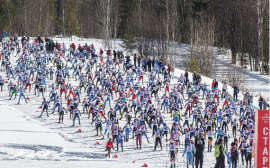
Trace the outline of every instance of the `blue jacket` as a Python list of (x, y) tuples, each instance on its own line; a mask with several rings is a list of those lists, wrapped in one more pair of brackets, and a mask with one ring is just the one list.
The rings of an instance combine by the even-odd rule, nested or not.
[(7, 36), (7, 32), (3, 32), (3, 36), (6, 37)]
[(142, 66), (143, 64), (144, 66), (145, 61), (143, 58), (141, 61)]
[(165, 63), (162, 63), (161, 66), (163, 68), (165, 68)]

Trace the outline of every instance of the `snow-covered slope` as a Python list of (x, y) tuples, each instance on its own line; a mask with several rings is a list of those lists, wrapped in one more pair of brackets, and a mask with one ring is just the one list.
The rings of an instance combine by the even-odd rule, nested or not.
[[(63, 124), (58, 124), (58, 114), (51, 114), (48, 118), (43, 114), (43, 118), (36, 118), (40, 115), (41, 109), (37, 108), (41, 105), (42, 98), (30, 93), (26, 92), (26, 96), (30, 98), (29, 104), (21, 100), (21, 105), (16, 105), (18, 101), (18, 97), (14, 100), (7, 100), (8, 94), (6, 85), (4, 91), (0, 93), (0, 108), (2, 114), (0, 118), (0, 167), (64, 167), (66, 168), (79, 166), (84, 167), (140, 167), (145, 163), (150, 167), (169, 167), (169, 152), (166, 148), (166, 143), (163, 139), (163, 150), (152, 151), (154, 147), (153, 139), (151, 136), (152, 131), (148, 129), (148, 134), (151, 144), (148, 144), (146, 138), (143, 136), (142, 150), (134, 150), (135, 139), (128, 142), (124, 142), (124, 153), (113, 151), (111, 156), (116, 154), (119, 158), (105, 158), (105, 147), (107, 140), (100, 140), (100, 137), (95, 136), (96, 132), (93, 125), (90, 125), (91, 120), (87, 119), (87, 115), (82, 114), (80, 126), (76, 120), (75, 127), (71, 127), (72, 121), (66, 113)], [(89, 44), (94, 43), (96, 50), (102, 47), (102, 40), (94, 39), (88, 39), (81, 41), (74, 39), (75, 45), (88, 43)], [(185, 159), (182, 155), (184, 147), (183, 144), (183, 137), (181, 137), (180, 153), (177, 156), (177, 167), (186, 167)], [(209, 153), (205, 153), (204, 167), (214, 167), (215, 161), (213, 152)], [(173, 121), (169, 114), (165, 114), (165, 122), (171, 125)], [(210, 85), (213, 80), (202, 76), (202, 81)], [(176, 68), (175, 77), (179, 77), (184, 71)], [(78, 86), (78, 81), (72, 79), (68, 82), (74, 86)], [(127, 120), (120, 120), (120, 126), (123, 127)], [(17, 58), (12, 56), (11, 59), (13, 66)], [(122, 50), (118, 43), (122, 42), (118, 40), (116, 50)], [(0, 72), (1, 75), (7, 80), (5, 72)], [(86, 93), (82, 92), (81, 100), (86, 97)], [(177, 82), (177, 78), (173, 78), (171, 85)], [(49, 92), (45, 92), (45, 97), (48, 99)], [(148, 80), (147, 77), (143, 84), (145, 87)], [(47, 86), (54, 81), (47, 80)], [(64, 41), (67, 47), (70, 41)], [(76, 132), (79, 128), (83, 131), (80, 133)], [(164, 89), (159, 94), (159, 96), (163, 95)], [(63, 101), (64, 107), (66, 107), (66, 101)], [(232, 87), (228, 90), (232, 94)], [(78, 108), (82, 111), (82, 105)], [(233, 140), (230, 137), (229, 143)], [(240, 95), (239, 99), (242, 99), (242, 95)], [(95, 144), (98, 140), (99, 145)], [(203, 104), (205, 100), (201, 100)], [(115, 106), (113, 102), (112, 107)], [(183, 113), (184, 109), (181, 112)]]

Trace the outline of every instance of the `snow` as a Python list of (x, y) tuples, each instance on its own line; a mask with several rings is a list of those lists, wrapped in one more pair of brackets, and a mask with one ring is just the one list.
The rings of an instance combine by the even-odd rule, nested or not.
[[(219, 81), (219, 83), (227, 78), (228, 80), (228, 76), (232, 75), (235, 71), (238, 72), (238, 76), (243, 78), (244, 80), (243, 86), (242, 93), (248, 92), (254, 96), (254, 104), (258, 106), (258, 102), (259, 96), (260, 94), (269, 104), (270, 102), (270, 83), (269, 85), (270, 76), (268, 75), (261, 75), (260, 72), (252, 71), (250, 70), (249, 65), (247, 65), (247, 69), (241, 69), (239, 65), (238, 66), (239, 62), (237, 59), (237, 64), (235, 65), (231, 64), (231, 54), (230, 50), (227, 50), (222, 53), (218, 53), (218, 48), (214, 47), (214, 57), (213, 55), (214, 62), (213, 66), (216, 67), (216, 71), (213, 76)], [(186, 61), (190, 57), (191, 45), (182, 44), (176, 47), (176, 67), (184, 68), (187, 65), (184, 65), (185, 59)]]
[[(261, 95), (266, 99), (268, 98), (269, 100), (269, 94), (270, 90), (269, 79), (270, 81), (269, 75), (261, 75), (260, 72), (252, 71), (249, 69), (245, 69), (242, 73), (244, 76), (245, 74), (246, 79), (244, 82), (246, 88), (250, 93), (254, 93), (254, 95)], [(215, 51), (216, 55), (215, 59), (217, 62), (217, 64), (220, 64), (224, 66), (220, 67), (219, 72), (221, 72), (224, 67), (224, 69), (227, 68), (236, 69), (240, 66), (230, 64), (231, 60), (231, 56), (226, 56), (223, 54), (219, 54), (216, 52)]]
[[(75, 127), (70, 127), (73, 121), (65, 114), (63, 124), (58, 124), (58, 114), (52, 114), (47, 118), (44, 112), (42, 118), (35, 118), (40, 115), (41, 109), (38, 108), (41, 104), (43, 98), (33, 95), (33, 91), (30, 93), (26, 92), (26, 96), (31, 99), (27, 104), (21, 99), (21, 105), (16, 105), (18, 96), (16, 100), (6, 100), (9, 94), (5, 85), (4, 91), (0, 93), (0, 105), (2, 116), (0, 119), (0, 165), (5, 168), (14, 167), (26, 168), (37, 167), (52, 167), (56, 168), (83, 167), (102, 167), (106, 168), (119, 167), (141, 167), (145, 163), (150, 167), (169, 167), (169, 153), (166, 149), (166, 145), (163, 139), (163, 149), (161, 152), (159, 145), (156, 152), (151, 150), (154, 148), (153, 138), (151, 136), (152, 131), (148, 130), (148, 136), (151, 143), (149, 145), (143, 136), (142, 150), (135, 150), (134, 147), (135, 140), (130, 139), (130, 142), (124, 142), (124, 153), (120, 152), (112, 151), (111, 156), (117, 154), (119, 158), (105, 158), (105, 147), (107, 140), (105, 135), (105, 140), (99, 140), (100, 137), (95, 136), (96, 132), (93, 125), (90, 125), (91, 120), (87, 119), (87, 115), (82, 114), (81, 119), (82, 125), (78, 126), (78, 121), (75, 122)], [(53, 40), (65, 43), (67, 48), (73, 42), (78, 46), (77, 44), (94, 43), (97, 53), (102, 47), (102, 40), (98, 39), (80, 39), (73, 36), (73, 41), (60, 41), (59, 38)], [(214, 167), (215, 162), (214, 153), (205, 152), (206, 156), (204, 160), (204, 167)], [(177, 158), (177, 167), (186, 167), (185, 160), (186, 156), (182, 157), (184, 146), (181, 144)], [(171, 125), (173, 121), (169, 114), (165, 114), (165, 122)], [(202, 77), (202, 81), (208, 84), (212, 84), (212, 79), (206, 77)], [(185, 70), (176, 69), (174, 75), (178, 78)], [(123, 50), (120, 45), (121, 41), (116, 39), (116, 45), (115, 50)], [(79, 82), (72, 80), (68, 82), (77, 87)], [(5, 73), (1, 70), (0, 74), (7, 81)], [(12, 56), (11, 59), (12, 64), (15, 64), (16, 58)], [(121, 119), (120, 125), (122, 128), (126, 121)], [(178, 79), (174, 78), (171, 83), (176, 83)], [(47, 86), (53, 81), (47, 80)], [(86, 93), (82, 93), (82, 98), (86, 97)], [(79, 128), (83, 131), (80, 133), (76, 132)], [(228, 92), (232, 93), (232, 88), (230, 87)], [(187, 45), (182, 49), (187, 51)], [(49, 92), (45, 93), (47, 100)], [(64, 107), (66, 107), (66, 101), (63, 101)], [(233, 140), (230, 137), (228, 145)], [(163, 95), (163, 88), (159, 95)], [(243, 99), (241, 93), (239, 99)], [(183, 135), (180, 140), (183, 142)], [(143, 84), (146, 85), (147, 79)], [(94, 144), (98, 141), (99, 145)], [(116, 150), (116, 142), (114, 146)], [(221, 85), (218, 86), (221, 90)], [(257, 105), (254, 101), (256, 107)]]

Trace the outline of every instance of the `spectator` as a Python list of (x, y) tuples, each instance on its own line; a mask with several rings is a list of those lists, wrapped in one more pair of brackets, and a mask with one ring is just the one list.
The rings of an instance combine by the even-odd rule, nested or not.
[(40, 43), (42, 39), (41, 38), (38, 34), (37, 40), (40, 42), (38, 43)]
[(136, 61), (137, 63), (137, 58), (136, 54), (134, 54), (133, 61), (135, 68), (137, 68), (137, 64)]
[(188, 74), (187, 70), (186, 70), (184, 75), (186, 80), (185, 81), (186, 83), (185, 84), (187, 85), (188, 78)]
[(237, 166), (238, 154), (239, 156), (237, 148), (237, 139), (235, 139), (234, 142), (231, 143), (231, 154), (232, 168), (236, 168)]
[(148, 68), (148, 72), (151, 72), (151, 61), (152, 60), (148, 59), (147, 64)]
[(233, 98), (236, 100), (238, 100), (237, 95), (238, 97), (239, 90), (236, 84), (234, 84), (233, 89), (234, 89)]
[(145, 70), (145, 65), (144, 67), (145, 61), (143, 57), (141, 61), (141, 62), (143, 69), (144, 72)]
[(117, 54), (115, 50), (113, 50), (114, 61), (116, 58)]
[(3, 34), (4, 39), (7, 35), (7, 32), (5, 30), (3, 33)]
[(128, 55), (124, 57), (126, 58), (126, 64), (129, 64), (130, 60), (130, 56)]
[(197, 84), (196, 83), (196, 72), (195, 70), (192, 76), (193, 78), (193, 85)]
[(262, 96), (260, 94), (259, 101), (258, 99), (260, 110), (262, 110), (263, 100)]
[(213, 80), (212, 83), (211, 87), (213, 91), (215, 88), (215, 80)]
[(138, 60), (138, 67), (142, 66), (141, 65), (141, 57), (139, 57)]
[(216, 89), (218, 89), (218, 82), (215, 78), (215, 82), (214, 87)]
[(269, 104), (264, 100), (266, 99), (263, 99), (263, 110), (267, 110), (267, 106), (269, 109)]
[(171, 67), (169, 64), (167, 70), (170, 75)]

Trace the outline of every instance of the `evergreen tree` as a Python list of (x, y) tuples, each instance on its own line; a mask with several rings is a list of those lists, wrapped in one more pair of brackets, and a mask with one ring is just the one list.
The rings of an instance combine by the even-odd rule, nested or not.
[(196, 73), (200, 73), (201, 72), (200, 68), (196, 59), (192, 57), (190, 61), (190, 65), (188, 66), (188, 70), (189, 72), (193, 72), (196, 71)]
[(6, 1), (4, 0), (0, 0), (0, 5), (1, 3), (0, 8), (0, 24), (1, 22), (0, 27), (0, 32), (1, 34), (3, 30), (4, 32), (4, 30), (9, 28), (9, 21), (8, 17), (9, 19), (7, 8)]
[(125, 34), (130, 32), (130, 26), (129, 28), (128, 24), (133, 21), (131, 20), (133, 11), (134, 11), (136, 6), (138, 2), (135, 0), (120, 0), (121, 7), (120, 10), (120, 14), (121, 14), (120, 18), (121, 18), (119, 26), (118, 31), (119, 36), (123, 38), (125, 35)]
[(124, 34), (124, 38), (122, 39), (123, 43), (124, 44), (120, 44), (120, 46), (128, 50), (128, 52), (131, 52), (136, 48), (135, 43), (134, 36), (131, 34)]
[(80, 26), (79, 28), (77, 9), (79, 5), (82, 2), (79, 0), (68, 0), (68, 2), (66, 8), (67, 12), (67, 16), (65, 22), (65, 30), (66, 34), (70, 35), (72, 41), (72, 35), (80, 36)]

